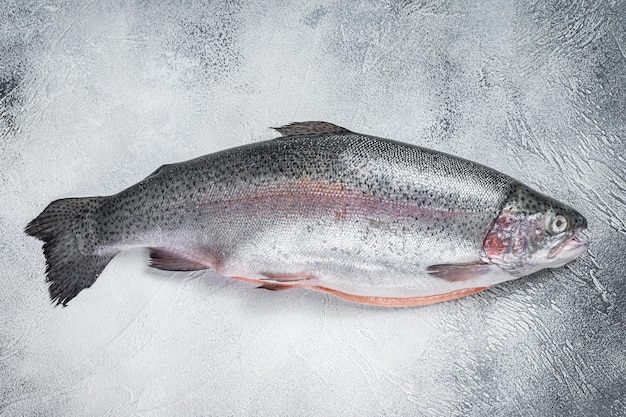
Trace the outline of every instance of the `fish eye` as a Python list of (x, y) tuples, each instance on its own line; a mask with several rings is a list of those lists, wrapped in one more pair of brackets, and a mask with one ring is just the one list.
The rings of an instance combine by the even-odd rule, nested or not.
[(551, 226), (551, 231), (554, 233), (558, 233), (562, 232), (567, 229), (568, 225), (568, 222), (566, 218), (562, 215), (557, 215), (552, 219)]

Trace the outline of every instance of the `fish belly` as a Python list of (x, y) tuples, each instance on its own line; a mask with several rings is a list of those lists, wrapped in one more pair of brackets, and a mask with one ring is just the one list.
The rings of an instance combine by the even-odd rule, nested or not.
[(292, 189), (288, 197), (276, 195), (262, 199), (257, 197), (204, 205), (194, 216), (197, 220), (176, 231), (156, 232), (138, 246), (162, 247), (187, 259), (192, 259), (225, 276), (256, 283), (268, 289), (285, 289), (299, 287), (326, 292), (353, 301), (378, 305), (419, 305), (464, 296), (511, 278), (505, 274), (491, 274), (467, 281), (448, 281), (426, 273), (430, 265), (479, 262), (480, 239), (468, 238), (450, 228), (434, 228), (430, 218), (408, 217), (384, 200), (364, 201), (316, 195), (298, 195)]
[(450, 281), (428, 274), (427, 269), (430, 265), (480, 262), (478, 248), (472, 246), (472, 242), (446, 240), (436, 236), (408, 232), (406, 227), (382, 227), (378, 224), (373, 225), (366, 220), (356, 221), (347, 221), (343, 224), (325, 224), (319, 220), (315, 221), (269, 227), (256, 238), (234, 246), (220, 267), (219, 272), (226, 276), (247, 279), (265, 284), (281, 285), (285, 288), (299, 286), (322, 291), (326, 289), (349, 295), (368, 297), (397, 298), (429, 297), (477, 287), (486, 287), (513, 278), (501, 271), (465, 281)]

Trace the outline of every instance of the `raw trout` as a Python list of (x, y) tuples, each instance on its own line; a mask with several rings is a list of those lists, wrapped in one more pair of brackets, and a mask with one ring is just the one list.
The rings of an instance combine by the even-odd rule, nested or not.
[(219, 274), (260, 284), (261, 289), (281, 290), (299, 287), (325, 292), (351, 301), (382, 306), (415, 306), (455, 299), (482, 291), (493, 285), (570, 262), (587, 249), (587, 243), (578, 239), (579, 232), (586, 228), (586, 219), (572, 208), (535, 191), (508, 176), (487, 167), (443, 153), (381, 138), (356, 133), (326, 122), (305, 122), (274, 128), (283, 135), (276, 139), (233, 148), (177, 164), (165, 165), (140, 182), (113, 196), (54, 200), (24, 231), (43, 241), (51, 300), (64, 305), (98, 278), (109, 261), (120, 251), (137, 247), (148, 247), (153, 268), (172, 271), (216, 270)]

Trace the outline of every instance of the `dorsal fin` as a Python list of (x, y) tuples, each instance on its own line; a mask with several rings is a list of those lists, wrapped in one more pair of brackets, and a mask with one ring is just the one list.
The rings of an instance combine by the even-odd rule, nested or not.
[(282, 137), (303, 136), (308, 136), (330, 134), (340, 134), (353, 133), (342, 127), (327, 122), (319, 121), (308, 121), (304, 122), (296, 122), (280, 127), (271, 127), (280, 133)]

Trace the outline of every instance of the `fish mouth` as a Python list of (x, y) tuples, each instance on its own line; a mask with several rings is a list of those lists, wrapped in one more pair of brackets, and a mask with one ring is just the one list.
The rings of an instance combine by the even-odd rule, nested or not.
[(587, 249), (589, 244), (587, 240), (582, 240), (580, 233), (584, 230), (583, 226), (575, 229), (572, 233), (569, 238), (554, 246), (548, 253), (548, 258), (553, 258), (563, 254), (568, 258), (573, 259), (577, 257), (581, 254)]

